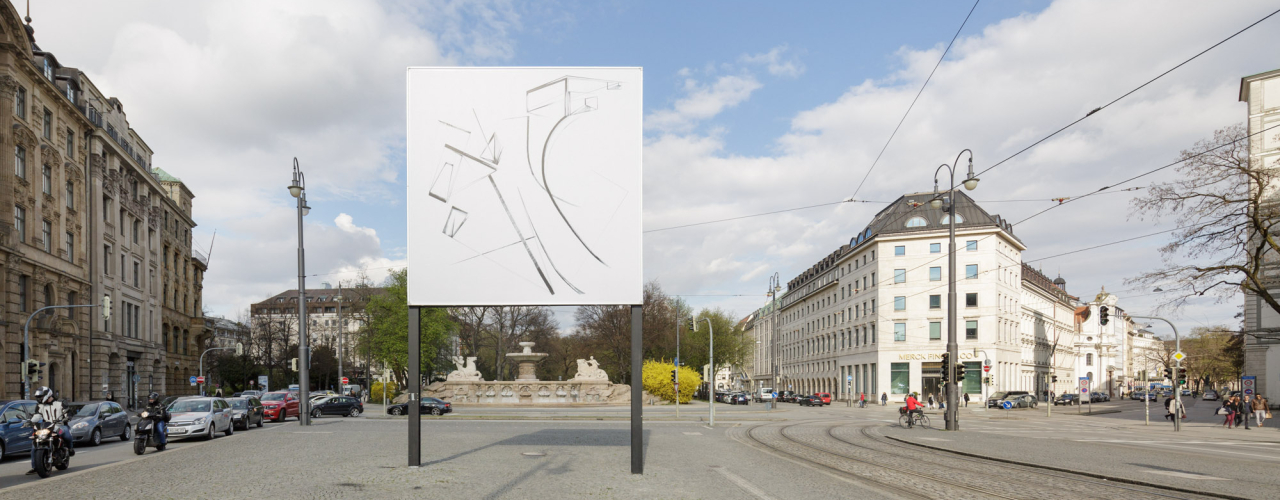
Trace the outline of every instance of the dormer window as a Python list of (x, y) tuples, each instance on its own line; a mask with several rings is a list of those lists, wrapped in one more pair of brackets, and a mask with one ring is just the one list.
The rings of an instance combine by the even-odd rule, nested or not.
[[(946, 215), (941, 219), (941, 224), (950, 224), (950, 215)], [(956, 224), (964, 223), (964, 219), (962, 215), (958, 214), (956, 216)]]
[(48, 80), (53, 81), (53, 70), (52, 66), (47, 58), (43, 59), (43, 67), (44, 75)]
[(905, 227), (909, 228), (920, 227), (924, 227), (928, 225), (927, 221), (922, 217), (913, 217), (906, 222)]
[(65, 95), (74, 105), (75, 101), (74, 91), (69, 82), (65, 89)]

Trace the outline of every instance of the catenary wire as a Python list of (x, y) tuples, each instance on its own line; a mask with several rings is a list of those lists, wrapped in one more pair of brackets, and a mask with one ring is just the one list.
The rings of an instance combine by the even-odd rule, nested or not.
[(977, 0), (973, 5), (953, 37), (944, 50), (934, 67), (929, 74), (891, 134), (855, 190), (851, 198), (856, 196), (874, 169), (903, 124), (930, 81), (932, 77), (943, 61), (974, 11), (981, 0)]

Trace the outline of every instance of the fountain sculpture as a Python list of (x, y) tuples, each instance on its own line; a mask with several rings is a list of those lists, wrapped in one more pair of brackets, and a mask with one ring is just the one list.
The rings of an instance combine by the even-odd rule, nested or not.
[[(631, 390), (629, 385), (611, 383), (606, 373), (594, 358), (577, 360), (578, 371), (569, 381), (540, 381), (536, 375), (536, 365), (549, 354), (532, 352), (534, 342), (520, 342), (521, 352), (506, 354), (507, 358), (518, 363), (517, 378), (513, 381), (484, 381), (475, 364), (476, 357), (453, 356), (452, 360), (457, 368), (448, 374), (444, 382), (435, 382), (423, 388), (422, 396), (437, 398), (455, 403), (485, 404), (548, 405), (602, 404), (621, 404), (629, 402)], [(407, 400), (407, 394), (396, 398), (396, 402)]]

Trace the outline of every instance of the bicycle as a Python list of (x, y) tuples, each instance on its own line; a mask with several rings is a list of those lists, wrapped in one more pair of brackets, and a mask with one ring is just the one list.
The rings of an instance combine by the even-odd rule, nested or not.
[[(900, 416), (899, 423), (900, 427), (909, 427), (912, 425), (918, 425), (926, 428), (930, 428), (930, 421), (927, 415), (921, 413), (909, 412)], [(913, 420), (909, 423), (909, 419)]]

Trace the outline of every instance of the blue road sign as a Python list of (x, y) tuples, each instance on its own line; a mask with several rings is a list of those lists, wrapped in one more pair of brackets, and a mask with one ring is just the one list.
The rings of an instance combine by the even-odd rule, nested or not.
[(1003, 401), (1001, 404), (1002, 408), (1007, 410), (1012, 408), (1012, 403), (1008, 401)]
[(197, 377), (195, 376), (190, 376), (189, 379), (189, 383), (192, 384), (196, 384), (197, 382)]

